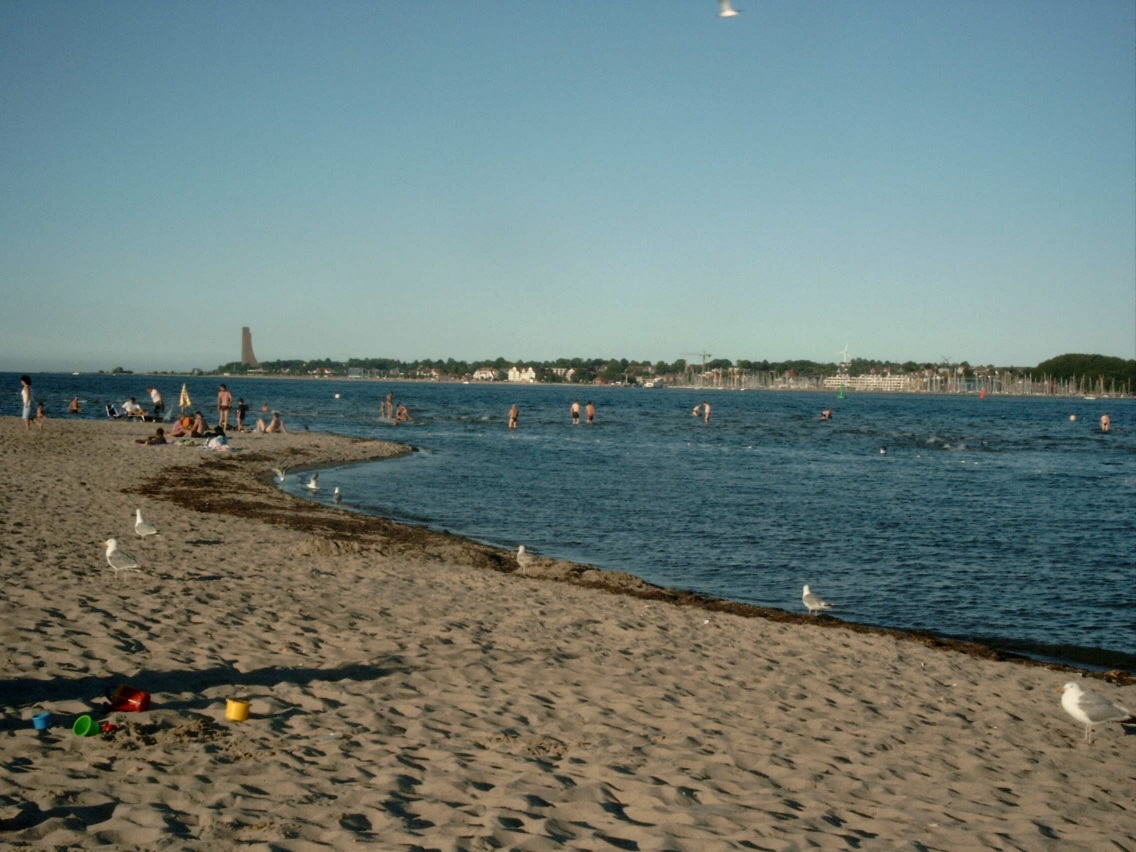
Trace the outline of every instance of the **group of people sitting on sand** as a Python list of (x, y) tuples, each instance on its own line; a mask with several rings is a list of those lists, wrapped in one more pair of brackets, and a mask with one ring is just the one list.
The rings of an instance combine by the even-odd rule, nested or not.
[[(135, 443), (152, 445), (168, 443), (167, 438), (204, 438), (211, 439), (218, 438), (224, 441), (226, 434), (226, 428), (220, 424), (212, 428), (207, 426), (201, 411), (197, 411), (193, 414), (183, 414), (174, 421), (172, 427), (168, 433), (161, 427), (157, 428), (155, 434), (146, 438), (136, 439)], [(278, 411), (273, 411), (268, 423), (258, 417), (256, 431), (262, 433), (288, 433)]]

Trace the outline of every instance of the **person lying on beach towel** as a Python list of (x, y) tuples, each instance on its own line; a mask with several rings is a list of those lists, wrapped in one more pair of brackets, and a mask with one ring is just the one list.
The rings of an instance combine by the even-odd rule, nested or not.
[(158, 427), (154, 435), (144, 438), (135, 439), (135, 443), (149, 445), (163, 445), (167, 444), (164, 429), (160, 427)]

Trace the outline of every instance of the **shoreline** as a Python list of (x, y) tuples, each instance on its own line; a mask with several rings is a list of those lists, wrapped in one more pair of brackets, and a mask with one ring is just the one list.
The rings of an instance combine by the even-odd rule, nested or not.
[[(779, 624), (806, 625), (888, 637), (923, 645), (928, 648), (953, 651), (975, 658), (1039, 667), (1103, 680), (1118, 685), (1136, 685), (1136, 671), (1099, 664), (1083, 663), (1001, 647), (1001, 643), (1014, 644), (1008, 640), (986, 640), (946, 635), (930, 630), (913, 630), (844, 620), (827, 612), (814, 616), (772, 607), (749, 604), (692, 591), (656, 585), (631, 573), (597, 568), (589, 564), (530, 554), (531, 564), (523, 568), (516, 564), (514, 553), (506, 548), (425, 524), (413, 524), (320, 503), (302, 495), (287, 495), (308, 505), (382, 522), (408, 530), (416, 530), (465, 543), (472, 549), (488, 551), (492, 555), (478, 562), (483, 567), (528, 578), (590, 587), (612, 594), (749, 618), (756, 618)], [(292, 469), (288, 473), (304, 473), (377, 461), (384, 458), (314, 464)], [(1126, 658), (1130, 655), (1103, 649), (1077, 649), (1085, 651), (1099, 651), (1109, 656)], [(347, 526), (342, 534), (355, 527)], [(1021, 646), (1034, 643), (1018, 642)]]
[[(922, 843), (926, 848), (1096, 846), (1136, 837), (1128, 816), (1135, 742), (1120, 726), (1101, 727), (1092, 746), (1058, 704), (1055, 688), (1079, 672), (960, 643), (773, 610), (753, 618), (755, 608), (655, 587), (628, 575), (543, 558), (521, 571), (511, 553), (455, 536), (330, 507), (286, 494), (263, 478), (283, 463), (292, 471), (385, 458), (407, 450), (389, 442), (316, 434), (230, 436), (235, 453), (135, 445), (151, 424), (51, 419), (43, 433), (26, 433), (16, 418), (0, 418), (0, 451), (11, 481), (3, 500), (5, 607), (2, 741), (7, 763), (23, 767), (0, 781), (0, 835), (15, 847), (177, 844), (184, 849), (374, 842), (388, 847), (730, 849), (748, 845), (846, 847), (851, 842)], [(102, 690), (122, 681), (149, 690), (155, 700), (149, 713), (110, 713), (119, 730), (93, 738), (75, 738), (61, 721), (103, 708)], [(112, 533), (141, 560), (143, 573), (112, 576), (97, 542)], [(248, 723), (225, 721), (225, 699), (240, 694), (253, 705)], [(1133, 707), (1134, 692), (1096, 674), (1095, 690)], [(136, 506), (160, 528), (158, 537), (136, 541), (131, 531)], [(38, 738), (27, 720), (39, 709), (53, 712), (61, 724)]]
[[(532, 564), (524, 568), (518, 567), (512, 550), (424, 524), (419, 525), (323, 504), (301, 495), (291, 495), (273, 485), (271, 470), (262, 472), (258, 479), (278, 493), (333, 514), (336, 519), (345, 516), (364, 520), (359, 522), (327, 523), (321, 529), (334, 540), (344, 541), (353, 536), (370, 537), (376, 535), (406, 539), (423, 544), (431, 535), (469, 550), (469, 565), (529, 578), (585, 586), (614, 594), (784, 624), (809, 624), (823, 628), (838, 629), (917, 643), (933, 649), (951, 650), (975, 658), (1034, 666), (1101, 679), (1117, 685), (1136, 685), (1136, 671), (1028, 654), (999, 646), (997, 641), (948, 636), (932, 631), (911, 630), (847, 621), (826, 613), (814, 616), (771, 607), (748, 604), (691, 591), (656, 585), (628, 572), (606, 570), (553, 557), (531, 555)], [(414, 453), (417, 448), (399, 442), (317, 433), (362, 445), (375, 444), (383, 447), (381, 453), (372, 456), (366, 450), (362, 457), (330, 460), (315, 458), (289, 467), (289, 474), (306, 473), (380, 461)], [(205, 512), (227, 512), (210, 501), (203, 503), (181, 498), (160, 480), (142, 487), (152, 489), (151, 496), (163, 496), (187, 508)], [(234, 487), (233, 483), (203, 482), (203, 488)], [(369, 520), (380, 522), (377, 530), (370, 530)], [(1128, 657), (1118, 652), (1104, 652), (1113, 656)], [(386, 444), (400, 448), (394, 452)]]

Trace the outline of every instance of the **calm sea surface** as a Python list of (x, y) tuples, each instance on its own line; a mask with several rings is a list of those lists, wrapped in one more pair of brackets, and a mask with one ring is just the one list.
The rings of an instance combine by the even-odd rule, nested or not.
[[(406, 458), (321, 472), (321, 501), (339, 484), (346, 508), (455, 532), (482, 541), (635, 574), (653, 583), (760, 605), (801, 611), (800, 594), (804, 582), (840, 607), (833, 614), (846, 620), (969, 638), (1034, 655), (1136, 671), (1136, 401), (997, 397), (987, 398), (857, 394), (842, 400), (830, 394), (252, 379), (226, 380), (258, 413), (262, 403), (281, 410), (287, 427), (404, 441), (419, 450)], [(84, 402), (84, 416), (103, 416), (103, 404), (133, 395), (145, 404), (145, 385), (155, 384), (176, 407), (181, 377), (35, 375), (32, 388), (57, 418), (75, 394)], [(378, 419), (378, 404), (388, 391), (409, 407), (415, 422), (396, 427)], [(210, 413), (219, 380), (210, 376), (186, 381), (195, 405)], [(596, 402), (596, 425), (570, 426), (571, 400)], [(17, 374), (0, 374), (10, 388), (8, 414), (19, 414)], [(714, 407), (709, 425), (689, 413), (704, 398)], [(506, 430), (506, 412), (514, 401), (520, 408), (519, 430)], [(1107, 410), (1114, 430), (1102, 436), (1096, 423)], [(292, 475), (284, 488), (299, 495), (303, 477)], [(833, 420), (820, 422), (819, 411), (832, 408)]]

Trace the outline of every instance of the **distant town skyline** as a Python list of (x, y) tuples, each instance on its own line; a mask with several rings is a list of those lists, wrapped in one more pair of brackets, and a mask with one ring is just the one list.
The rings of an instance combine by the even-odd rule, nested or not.
[(724, 21), (709, 0), (642, 5), (591, 0), (567, 3), (474, 0), (445, 7), (406, 1), (271, 4), (80, 4), (46, 1), (5, 4), (0, 32), (0, 186), (6, 202), (0, 210), (0, 366), (12, 370), (206, 369), (234, 360), (234, 328), (252, 327), (259, 360), (369, 357), (546, 360), (582, 356), (668, 362), (696, 350), (735, 360), (834, 360), (843, 348), (875, 360), (1030, 365), (1066, 352), (1136, 358), (1136, 6), (1129, 0), (1017, 0), (956, 4), (919, 0), (757, 4)]

